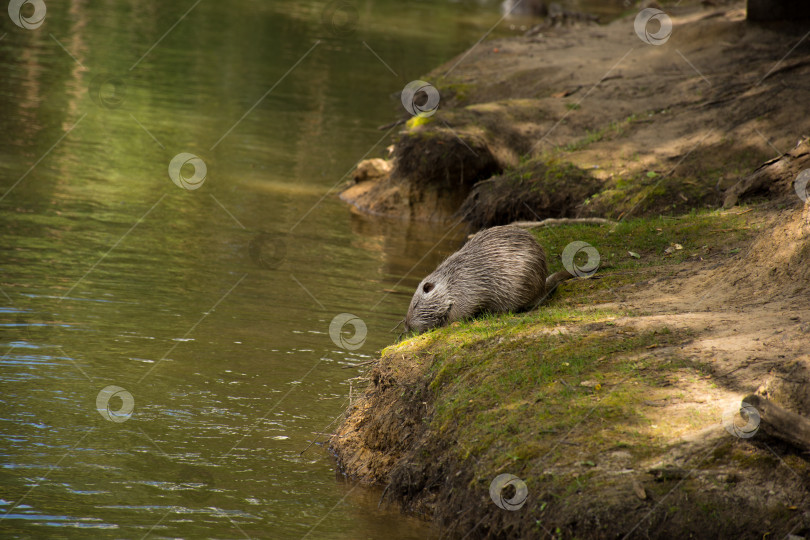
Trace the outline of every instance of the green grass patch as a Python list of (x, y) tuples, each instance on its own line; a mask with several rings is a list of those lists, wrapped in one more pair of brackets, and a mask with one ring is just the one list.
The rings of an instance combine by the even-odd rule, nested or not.
[[(550, 306), (569, 306), (616, 300), (610, 289), (643, 281), (653, 274), (660, 276), (672, 271), (674, 266), (687, 262), (731, 259), (757, 230), (757, 226), (749, 224), (751, 214), (741, 214), (736, 208), (734, 212), (714, 211), (697, 211), (675, 218), (663, 216), (631, 219), (612, 226), (577, 225), (536, 229), (534, 233), (546, 251), (550, 273), (562, 269), (561, 255), (568, 244), (575, 241), (586, 242), (598, 250), (601, 266), (593, 278), (561, 285), (563, 289), (576, 286), (576, 294), (556, 294), (549, 302)], [(584, 253), (574, 261), (582, 265), (587, 258)]]
[[(606, 323), (623, 314), (616, 312), (575, 313), (567, 309), (549, 309), (538, 313), (512, 317), (512, 321), (497, 317), (452, 326), (431, 333), (437, 338), (430, 350), (436, 355), (432, 364), (430, 389), (435, 395), (435, 411), (430, 429), (466, 443), (459, 446), (459, 458), (464, 459), (501, 449), (504, 453), (499, 459), (509, 461), (534, 460), (555, 450), (554, 445), (558, 437), (570, 432), (570, 439), (594, 448), (606, 444), (638, 444), (635, 432), (646, 424), (636, 411), (638, 403), (646, 397), (645, 389), (655, 384), (651, 372), (638, 369), (637, 356), (647, 353), (650, 347), (665, 347), (686, 341), (688, 334), (664, 329), (639, 332), (620, 331)], [(560, 324), (578, 323), (578, 332), (559, 332)], [(668, 369), (680, 370), (684, 364), (671, 362)], [(633, 382), (644, 384), (634, 388)]]

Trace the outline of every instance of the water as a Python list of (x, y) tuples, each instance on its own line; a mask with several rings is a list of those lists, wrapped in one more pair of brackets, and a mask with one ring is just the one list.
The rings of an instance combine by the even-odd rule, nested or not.
[[(396, 336), (388, 331), (403, 317), (413, 286), (460, 242), (462, 231), (376, 220), (354, 214), (333, 196), (345, 175), (362, 156), (382, 156), (391, 139), (375, 128), (399, 115), (395, 95), (404, 85), (473, 44), (500, 17), (496, 3), (360, 1), (354, 34), (333, 33), (354, 21), (352, 12), (339, 11), (331, 26), (323, 24), (324, 1), (148, 2), (48, 2), (45, 22), (37, 29), (23, 29), (4, 18), (0, 41), (0, 123), (0, 355), (0, 534), (4, 537), (138, 537), (423, 538), (433, 533), (424, 524), (378, 504), (379, 492), (342, 481), (322, 444), (333, 420), (345, 409), (350, 380)], [(169, 179), (168, 164), (181, 152), (200, 157), (196, 169), (187, 164), (179, 173), (194, 183), (204, 164), (207, 174), (197, 189), (183, 190)], [(364, 344), (355, 349), (351, 322), (333, 340), (329, 324), (342, 313), (354, 314), (368, 328)], [(23, 8), (24, 17), (35, 17), (31, 3)]]

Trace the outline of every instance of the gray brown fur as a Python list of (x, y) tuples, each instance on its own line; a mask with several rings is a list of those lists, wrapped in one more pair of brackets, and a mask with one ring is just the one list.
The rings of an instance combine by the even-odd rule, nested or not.
[(549, 276), (544, 251), (532, 234), (525, 230), (514, 226), (497, 226), (480, 232), (472, 237), (462, 248), (450, 256), (419, 284), (410, 304), (405, 321), (406, 331), (422, 332), (483, 313), (516, 312), (534, 309), (561, 281), (574, 277), (565, 270)]

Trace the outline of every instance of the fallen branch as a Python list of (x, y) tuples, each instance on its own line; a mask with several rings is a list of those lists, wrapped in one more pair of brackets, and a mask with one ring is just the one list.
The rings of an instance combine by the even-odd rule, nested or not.
[(742, 402), (756, 408), (760, 416), (760, 427), (766, 434), (779, 439), (806, 450), (810, 450), (810, 419), (786, 410), (761, 396), (753, 394), (744, 398)]
[(557, 226), (575, 224), (593, 224), (597, 225), (608, 224), (616, 224), (615, 221), (603, 218), (550, 218), (540, 221), (517, 221), (510, 224), (510, 225), (528, 229), (546, 226)]
[(408, 119), (401, 119), (394, 122), (388, 124), (382, 125), (377, 127), (378, 130), (383, 131), (387, 130), (406, 123)]

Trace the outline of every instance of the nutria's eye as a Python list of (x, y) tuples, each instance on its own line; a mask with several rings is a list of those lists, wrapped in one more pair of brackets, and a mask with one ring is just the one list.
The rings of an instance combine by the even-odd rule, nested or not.
[(423, 292), (425, 293), (429, 293), (434, 288), (434, 284), (432, 283), (425, 283), (423, 286)]

